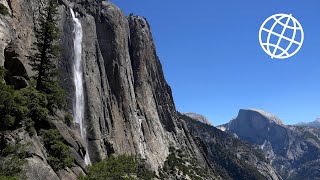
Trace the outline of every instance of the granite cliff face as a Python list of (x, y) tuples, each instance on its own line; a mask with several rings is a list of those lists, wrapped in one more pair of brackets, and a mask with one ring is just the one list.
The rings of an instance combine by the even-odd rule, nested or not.
[[(156, 68), (160, 61), (154, 56), (150, 56), (154, 53), (150, 31), (144, 19), (139, 17), (127, 19), (117, 7), (110, 3), (103, 2), (101, 7), (97, 7), (96, 14), (84, 14), (80, 18), (83, 24), (83, 30), (85, 35), (83, 44), (84, 54), (85, 90), (87, 106), (87, 114), (89, 148), (90, 156), (93, 161), (98, 161), (113, 153), (122, 154), (126, 153), (131, 154), (138, 154), (148, 159), (154, 170), (164, 161), (168, 153), (169, 136), (173, 135), (169, 132), (165, 131), (165, 124), (174, 130), (175, 126), (173, 122), (174, 108), (171, 97), (169, 95), (169, 88), (162, 77), (151, 76), (159, 73)], [(161, 87), (163, 91), (156, 91), (167, 97), (158, 99), (155, 89)], [(167, 124), (160, 122), (160, 117), (165, 117), (169, 120)], [(76, 5), (74, 9), (79, 12), (86, 11), (81, 7)], [(145, 94), (147, 94), (149, 99), (145, 99)], [(133, 36), (137, 34), (139, 39)], [(140, 44), (144, 45), (143, 50)], [(131, 33), (133, 37), (131, 41)], [(157, 141), (153, 140), (157, 137)]]
[(255, 145), (258, 145), (265, 153), (266, 158), (270, 161), (273, 167), (279, 172), (283, 179), (312, 179), (319, 177), (320, 157), (320, 147), (319, 130), (317, 129), (305, 127), (287, 126), (282, 123), (278, 118), (271, 114), (260, 110), (252, 109), (243, 109), (239, 111), (238, 117), (227, 124), (219, 127), (235, 135), (241, 139)]

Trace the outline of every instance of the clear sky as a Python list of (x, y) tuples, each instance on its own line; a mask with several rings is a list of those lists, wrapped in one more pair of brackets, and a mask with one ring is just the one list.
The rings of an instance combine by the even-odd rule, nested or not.
[[(159, 56), (163, 66), (166, 79), (172, 88), (174, 98), (178, 111), (199, 113), (209, 118), (214, 125), (224, 124), (236, 116), (240, 108), (259, 108), (275, 114), (287, 124), (292, 124), (303, 121), (311, 121), (320, 116), (320, 0), (202, 0), (196, 1), (174, 0), (110, 0), (116, 4), (127, 14), (132, 13), (146, 17), (150, 24)], [(283, 60), (271, 59), (260, 47), (258, 36), (259, 29), (264, 20), (270, 16), (278, 13), (292, 14), (302, 25), (305, 33), (305, 41), (300, 51), (291, 58)]]

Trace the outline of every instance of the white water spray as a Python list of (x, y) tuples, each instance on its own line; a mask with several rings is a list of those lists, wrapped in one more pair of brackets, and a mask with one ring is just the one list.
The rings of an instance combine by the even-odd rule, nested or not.
[[(75, 101), (73, 107), (73, 114), (76, 122), (80, 125), (81, 136), (86, 142), (87, 140), (86, 129), (84, 121), (84, 104), (85, 100), (84, 99), (83, 78), (83, 72), (81, 64), (82, 64), (82, 36), (83, 38), (82, 30), (82, 26), (80, 21), (75, 15), (74, 11), (70, 8), (74, 26), (73, 35), (74, 33), (74, 54), (73, 71), (75, 90)], [(91, 164), (89, 155), (88, 154), (88, 149), (86, 149), (85, 161), (86, 165), (87, 165)]]

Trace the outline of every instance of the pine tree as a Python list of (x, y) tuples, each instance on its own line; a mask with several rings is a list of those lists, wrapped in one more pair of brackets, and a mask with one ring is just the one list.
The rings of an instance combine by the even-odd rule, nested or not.
[(49, 103), (48, 104), (50, 109), (55, 105), (61, 108), (64, 104), (64, 94), (58, 83), (56, 62), (60, 54), (60, 47), (57, 41), (59, 36), (59, 30), (57, 26), (58, 6), (57, 0), (49, 0), (47, 5), (44, 9), (40, 14), (39, 19), (39, 28), (35, 30), (36, 42), (34, 43), (34, 47), (35, 53), (30, 57), (31, 61), (31, 65), (36, 74), (34, 78), (36, 81), (36, 89), (41, 92), (47, 94)]

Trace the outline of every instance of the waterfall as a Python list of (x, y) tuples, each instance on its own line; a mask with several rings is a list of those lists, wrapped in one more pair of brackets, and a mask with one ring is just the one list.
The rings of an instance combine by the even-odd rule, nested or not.
[[(82, 36), (83, 38), (82, 30), (82, 26), (80, 21), (75, 15), (74, 11), (70, 8), (71, 13), (73, 21), (73, 26), (74, 28), (73, 33), (74, 37), (73, 38), (74, 52), (73, 71), (75, 90), (75, 100), (73, 106), (73, 113), (75, 121), (80, 125), (81, 138), (82, 137), (87, 142), (86, 128), (84, 120), (84, 101), (85, 103), (84, 95), (83, 80), (82, 59)], [(86, 165), (87, 165), (91, 164), (89, 155), (88, 154), (88, 147), (86, 150), (85, 161)]]

